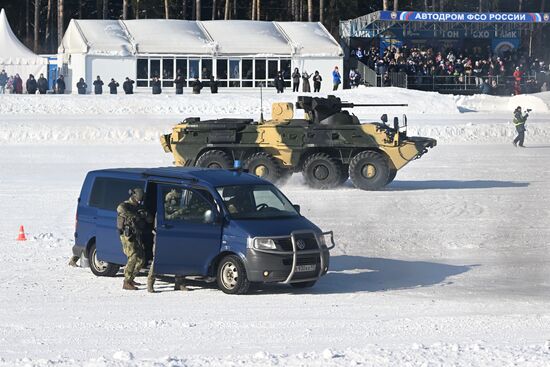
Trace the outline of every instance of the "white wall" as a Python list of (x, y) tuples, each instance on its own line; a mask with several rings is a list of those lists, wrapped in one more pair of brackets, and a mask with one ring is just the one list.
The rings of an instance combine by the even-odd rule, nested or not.
[(88, 86), (88, 90), (89, 92), (93, 91), (93, 81), (97, 79), (98, 74), (104, 82), (104, 93), (109, 90), (107, 86), (113, 77), (120, 85), (118, 93), (122, 93), (122, 84), (125, 80), (126, 76), (135, 81), (136, 77), (137, 63), (136, 58), (132, 57), (106, 56), (89, 55), (86, 59), (86, 69), (85, 80)]
[[(343, 57), (309, 58), (305, 58), (294, 58), (292, 61), (292, 72), (296, 66), (300, 72), (307, 71), (308, 74), (312, 74), (317, 70), (320, 74), (323, 80), (321, 86), (321, 91), (327, 93), (333, 90), (332, 75), (335, 66), (338, 66), (343, 81), (344, 80), (343, 69)], [(313, 81), (310, 79), (311, 90), (313, 91)], [(342, 90), (342, 83), (338, 88)], [(300, 84), (300, 91), (302, 90), (302, 86)]]

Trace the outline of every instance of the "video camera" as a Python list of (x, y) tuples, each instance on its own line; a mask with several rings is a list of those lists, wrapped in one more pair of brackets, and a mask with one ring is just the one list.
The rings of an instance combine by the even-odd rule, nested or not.
[(527, 114), (528, 113), (532, 111), (532, 109), (526, 109)]

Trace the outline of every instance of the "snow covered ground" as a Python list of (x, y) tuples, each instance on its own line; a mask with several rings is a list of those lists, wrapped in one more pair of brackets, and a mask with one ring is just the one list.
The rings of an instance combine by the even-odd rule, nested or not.
[[(344, 99), (358, 103), (415, 103), (396, 112), (409, 114), (410, 131), (437, 138), (440, 144), (419, 160), (404, 168), (387, 190), (376, 192), (359, 191), (348, 183), (344, 188), (326, 192), (306, 188), (297, 174), (282, 189), (320, 228), (334, 230), (338, 247), (332, 252), (331, 271), (310, 290), (298, 291), (279, 284), (259, 289), (246, 296), (229, 296), (206, 284), (196, 283), (191, 292), (173, 292), (169, 282), (159, 282), (160, 294), (122, 291), (122, 278), (96, 278), (88, 269), (67, 267), (73, 237), (76, 198), (87, 170), (119, 166), (170, 166), (172, 158), (159, 147), (158, 135), (169, 131), (174, 122), (187, 116), (255, 116), (259, 111), (255, 94), (245, 92), (216, 96), (98, 96), (0, 96), (0, 305), (0, 366), (160, 366), (239, 365), (388, 366), (403, 365), (512, 366), (544, 366), (550, 363), (550, 144), (550, 93), (524, 97), (453, 97), (393, 89), (365, 89), (339, 93)], [(517, 104), (535, 109), (528, 123), (527, 149), (516, 149), (509, 143), (514, 132), (510, 122), (511, 111)], [(354, 110), (361, 118), (376, 119), (384, 110)], [(15, 242), (19, 225), (24, 224), (30, 241)], [(268, 92), (264, 107), (279, 97)], [(290, 101), (295, 97), (287, 93), (284, 98)]]

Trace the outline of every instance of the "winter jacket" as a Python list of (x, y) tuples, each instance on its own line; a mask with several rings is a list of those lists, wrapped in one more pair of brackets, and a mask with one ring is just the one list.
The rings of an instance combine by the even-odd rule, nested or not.
[(298, 84), (300, 81), (301, 75), (298, 71), (294, 71), (296, 72), (293, 72), (292, 76), (293, 82), (294, 84)]
[(110, 90), (110, 94), (117, 94), (117, 88), (119, 87), (119, 83), (115, 81), (111, 81), (108, 85), (108, 86)]
[(198, 80), (197, 79), (194, 83), (193, 81), (193, 94), (200, 94), (200, 92), (203, 87), (202, 83)]
[(335, 69), (332, 73), (333, 80), (333, 84), (336, 85), (342, 84), (341, 83), (341, 76), (338, 70)]
[(39, 93), (42, 94), (46, 94), (46, 92), (49, 88), (47, 79), (43, 77), (40, 77), (37, 82), (38, 86)]
[(176, 90), (176, 94), (183, 94), (183, 89), (186, 82), (186, 79), (182, 76), (178, 76), (174, 81), (175, 86)]
[(302, 91), (306, 93), (307, 93), (311, 92), (309, 80), (311, 77), (311, 75), (308, 75), (305, 71), (301, 76), (303, 80), (302, 87)]
[(132, 80), (126, 80), (123, 84), (123, 89), (126, 94), (133, 94), (133, 87), (134, 81)]
[(77, 86), (78, 94), (86, 94), (87, 84), (84, 82), (80, 82), (80, 81), (75, 85)]
[(313, 77), (314, 90), (320, 90), (321, 86), (322, 78), (320, 74), (315, 74)]
[(66, 85), (64, 79), (58, 78), (56, 81), (56, 93), (59, 94), (63, 94), (65, 93)]
[(0, 86), (4, 87), (7, 83), (9, 78), (8, 77), (7, 73), (3, 72), (5, 73), (0, 73)]
[(218, 93), (218, 81), (212, 80), (210, 82), (210, 89), (212, 94), (214, 94)]
[(28, 79), (26, 83), (26, 87), (28, 95), (29, 94), (36, 94), (38, 86), (36, 80), (34, 79)]
[(274, 83), (276, 90), (281, 92), (284, 91), (285, 86), (285, 82), (283, 77), (281, 76), (276, 76), (274, 80)]
[(103, 90), (102, 87), (104, 84), (104, 82), (100, 80), (96, 80), (93, 82), (94, 88), (94, 93), (97, 94), (102, 94)]
[(158, 81), (151, 81), (152, 93), (153, 94), (161, 94), (162, 92), (161, 84), (160, 80), (156, 80)]

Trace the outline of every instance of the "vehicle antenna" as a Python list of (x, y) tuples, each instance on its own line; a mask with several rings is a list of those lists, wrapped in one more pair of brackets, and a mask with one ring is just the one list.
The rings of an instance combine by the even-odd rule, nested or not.
[(264, 122), (263, 109), (263, 94), (262, 87), (263, 83), (260, 83), (260, 112), (261, 110), (260, 119), (260, 123), (262, 123)]

